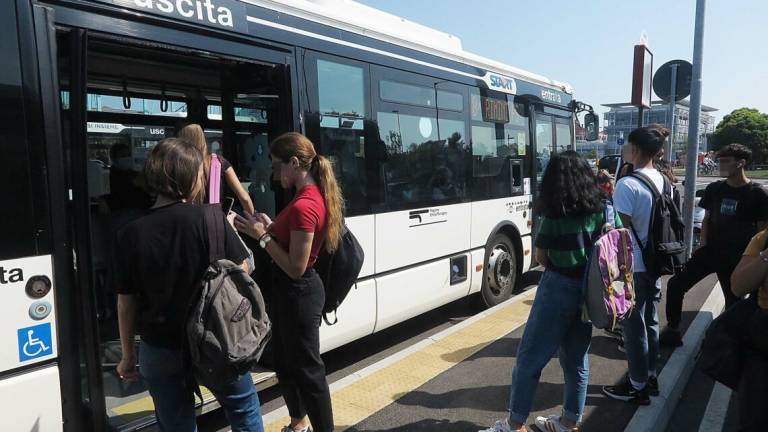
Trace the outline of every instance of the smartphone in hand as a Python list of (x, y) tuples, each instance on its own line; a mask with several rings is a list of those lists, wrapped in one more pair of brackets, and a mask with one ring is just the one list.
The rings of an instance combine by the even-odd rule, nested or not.
[(230, 197), (224, 197), (221, 203), (222, 209), (225, 215), (228, 215), (232, 210), (234, 202), (234, 198)]

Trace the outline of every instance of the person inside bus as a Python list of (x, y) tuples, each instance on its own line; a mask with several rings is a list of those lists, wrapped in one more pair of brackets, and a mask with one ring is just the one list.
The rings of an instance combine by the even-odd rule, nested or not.
[(277, 216), (274, 222), (265, 214), (242, 217), (238, 215), (235, 220), (235, 227), (258, 241), (275, 263), (273, 290), (273, 334), (276, 371), (280, 387), (291, 417), (290, 425), (283, 428), (283, 432), (310, 431), (310, 425), (318, 432), (331, 432), (334, 427), (331, 400), (323, 362), (320, 356), (319, 331), (325, 299), (324, 285), (313, 267), (322, 248), (330, 252), (336, 249), (341, 237), (344, 200), (329, 159), (317, 154), (311, 141), (299, 133), (286, 133), (275, 139), (270, 146), (273, 174), (285, 190), (296, 189), (295, 197)]
[(131, 211), (134, 213), (149, 208), (152, 204), (152, 198), (140, 185), (140, 175), (139, 171), (135, 169), (130, 147), (123, 143), (114, 144), (110, 149), (110, 157), (112, 161), (109, 171), (110, 194), (108, 198), (108, 205), (112, 213), (127, 211)]
[[(574, 151), (569, 150), (558, 154), (553, 154), (546, 167), (542, 179), (541, 192), (536, 205), (541, 217), (536, 241), (536, 260), (546, 268), (540, 281), (532, 309), (519, 346), (512, 375), (508, 418), (499, 421), (483, 432), (527, 431), (526, 425), (542, 370), (558, 352), (565, 381), (564, 397), (562, 414), (536, 418), (535, 425), (542, 431), (573, 431), (577, 429), (584, 411), (589, 374), (588, 353), (591, 341), (592, 325), (581, 320), (584, 283), (589, 251), (607, 221), (603, 195), (598, 186), (596, 176), (587, 161)], [(621, 221), (615, 213), (611, 225), (622, 227)]]
[[(254, 214), (255, 209), (251, 198), (247, 191), (242, 186), (234, 169), (229, 161), (219, 154), (218, 157), (221, 162), (221, 169), (222, 185), (226, 184), (229, 188), (236, 196), (240, 203), (244, 212), (249, 215)], [(185, 125), (179, 130), (178, 137), (186, 140), (194, 144), (199, 151), (204, 155), (204, 176), (207, 185), (209, 177), (211, 158), (204, 132), (201, 126), (193, 123)], [(207, 192), (206, 188), (203, 188), (198, 202), (207, 202), (205, 196)]]
[(436, 168), (430, 180), (431, 192), (431, 199), (437, 201), (443, 201), (456, 198), (458, 194), (456, 186), (453, 180), (453, 172), (446, 166), (444, 165)]
[[(186, 312), (201, 276), (209, 264), (209, 245), (203, 207), (190, 202), (204, 186), (203, 175), (203, 156), (193, 144), (179, 138), (166, 138), (152, 149), (144, 167), (143, 176), (150, 191), (158, 196), (148, 214), (129, 223), (118, 232), (116, 252), (118, 307), (118, 316), (122, 356), (116, 371), (122, 380), (130, 382), (141, 378), (146, 384), (153, 400), (160, 431), (196, 432), (194, 389), (187, 379), (182, 343), (185, 339)], [(233, 382), (201, 382), (214, 394), (235, 431), (263, 431), (259, 400), (250, 374), (246, 373)], [(248, 254), (231, 225), (225, 222), (225, 257), (235, 263), (243, 263)], [(141, 336), (139, 347), (139, 369), (136, 368), (135, 333)]]

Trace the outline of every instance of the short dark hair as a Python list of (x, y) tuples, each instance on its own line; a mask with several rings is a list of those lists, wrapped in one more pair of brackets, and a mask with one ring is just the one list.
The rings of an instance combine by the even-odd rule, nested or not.
[(744, 145), (736, 143), (732, 143), (727, 145), (721, 149), (717, 153), (717, 157), (733, 157), (737, 160), (744, 160), (748, 164), (751, 162), (752, 152), (749, 148)]
[(152, 149), (144, 166), (143, 174), (144, 182), (151, 193), (162, 195), (176, 199), (192, 199), (197, 183), (200, 179), (200, 170), (203, 160), (202, 155), (195, 145), (185, 140), (177, 138), (165, 138)]
[(598, 186), (596, 175), (586, 160), (577, 152), (569, 150), (552, 156), (544, 170), (539, 198), (536, 205), (538, 211), (546, 217), (555, 218), (574, 215), (585, 215), (601, 212), (604, 208), (601, 192)]
[(662, 149), (670, 133), (668, 129), (658, 124), (654, 124), (634, 129), (629, 135), (628, 138), (628, 142), (638, 147), (642, 155), (653, 159)]

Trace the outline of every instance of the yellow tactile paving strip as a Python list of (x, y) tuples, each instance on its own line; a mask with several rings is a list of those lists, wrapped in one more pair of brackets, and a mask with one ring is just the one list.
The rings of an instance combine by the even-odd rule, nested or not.
[[(535, 290), (519, 295), (515, 301), (496, 310), (487, 316), (383, 368), (376, 371), (345, 387), (333, 392), (332, 399), (336, 431), (343, 431), (353, 426), (484, 348), (488, 345), (523, 325), (528, 319)], [(280, 432), (281, 428), (290, 422), (286, 417), (265, 426), (265, 432)]]
[[(111, 409), (113, 415), (120, 416), (119, 423), (124, 424), (128, 422), (154, 413), (154, 405), (150, 396), (146, 396), (139, 399), (115, 407)], [(259, 383), (264, 380), (272, 379), (274, 374), (270, 372), (256, 372), (251, 374), (253, 378), (254, 382)], [(208, 402), (214, 398), (210, 390), (203, 386), (200, 386), (201, 393), (204, 401)], [(257, 384), (257, 388), (261, 387)]]

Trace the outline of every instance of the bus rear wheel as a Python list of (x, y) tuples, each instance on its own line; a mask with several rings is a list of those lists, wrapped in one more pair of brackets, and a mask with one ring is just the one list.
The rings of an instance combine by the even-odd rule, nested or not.
[(487, 307), (492, 307), (506, 300), (511, 296), (517, 281), (517, 262), (515, 249), (510, 239), (505, 234), (496, 234), (491, 241), (486, 249), (485, 262), (481, 292), (482, 303)]

